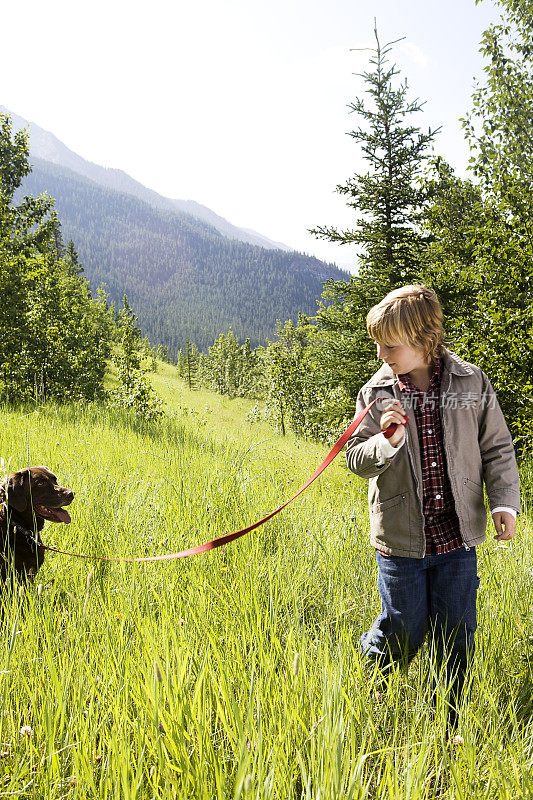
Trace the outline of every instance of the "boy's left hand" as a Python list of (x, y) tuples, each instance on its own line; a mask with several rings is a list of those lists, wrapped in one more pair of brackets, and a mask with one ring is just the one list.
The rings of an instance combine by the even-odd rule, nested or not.
[(497, 534), (494, 539), (498, 541), (510, 540), (515, 536), (516, 530), (516, 520), (511, 513), (504, 511), (497, 511), (492, 515)]

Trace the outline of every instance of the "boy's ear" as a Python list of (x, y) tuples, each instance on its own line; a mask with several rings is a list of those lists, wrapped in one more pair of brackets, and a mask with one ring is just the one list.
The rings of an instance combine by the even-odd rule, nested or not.
[(27, 508), (28, 498), (27, 486), (29, 482), (29, 469), (23, 469), (9, 476), (5, 489), (7, 504), (17, 511), (22, 512)]

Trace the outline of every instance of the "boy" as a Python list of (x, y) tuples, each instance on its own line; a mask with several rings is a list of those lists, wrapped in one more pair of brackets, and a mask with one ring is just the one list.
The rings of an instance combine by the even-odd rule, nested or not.
[[(486, 514), (483, 491), (485, 485), (499, 542), (515, 535), (516, 515), (520, 509), (518, 472), (511, 437), (488, 377), (477, 367), (464, 361), (444, 347), (443, 314), (434, 290), (412, 284), (393, 291), (367, 313), (367, 329), (384, 364), (358, 394), (357, 414), (375, 398), (385, 398), (373, 407), (347, 445), (347, 464), (356, 474), (369, 479), (369, 503), (372, 544), (376, 550), (381, 611), (372, 628), (361, 636), (361, 652), (383, 672), (396, 660), (408, 663), (422, 644), (429, 627), (433, 635), (438, 665), (446, 661), (446, 673), (451, 686), (450, 724), (454, 725), (468, 660), (473, 655), (476, 624), (476, 595), (478, 587), (476, 548), (486, 537)], [(399, 425), (387, 441), (382, 432), (394, 423)]]

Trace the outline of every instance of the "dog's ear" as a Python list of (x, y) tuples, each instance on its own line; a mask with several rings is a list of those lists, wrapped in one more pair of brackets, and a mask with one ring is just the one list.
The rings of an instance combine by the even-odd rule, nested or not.
[(23, 469), (9, 476), (5, 488), (6, 500), (9, 506), (22, 513), (26, 508), (28, 503), (28, 497), (29, 469)]

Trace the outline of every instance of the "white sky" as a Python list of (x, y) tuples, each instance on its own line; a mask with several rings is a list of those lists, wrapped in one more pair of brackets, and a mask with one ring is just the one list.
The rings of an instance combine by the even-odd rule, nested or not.
[(104, 166), (120, 168), (164, 196), (200, 201), (236, 225), (252, 228), (273, 239), (353, 269), (354, 254), (344, 247), (315, 240), (305, 229), (325, 223), (348, 228), (355, 217), (333, 189), (362, 167), (356, 143), (345, 133), (358, 125), (346, 106), (364, 89), (361, 79), (352, 74), (365, 70), (369, 54), (349, 50), (373, 45), (373, 17), (377, 18), (382, 43), (405, 36), (405, 40), (394, 47), (394, 60), (408, 81), (411, 97), (427, 101), (419, 125), (444, 128), (434, 148), (464, 174), (468, 155), (459, 120), (469, 107), (473, 77), (482, 75), (479, 43), (482, 31), (498, 16), (491, 0), (476, 6), (474, 0), (244, 0), (95, 0), (25, 0), (1, 4), (2, 60), (0, 104), (52, 132), (79, 155)]

